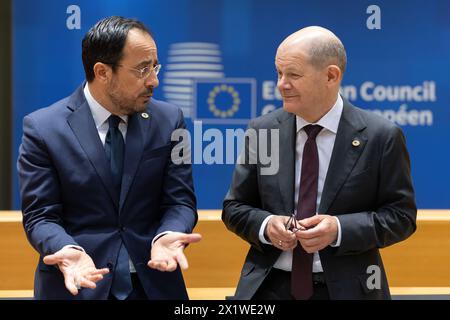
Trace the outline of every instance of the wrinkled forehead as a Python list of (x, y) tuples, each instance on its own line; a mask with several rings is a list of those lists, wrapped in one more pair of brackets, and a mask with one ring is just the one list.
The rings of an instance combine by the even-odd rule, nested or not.
[(309, 55), (307, 51), (303, 47), (295, 46), (280, 46), (277, 51), (275, 58), (275, 65), (279, 66), (288, 64), (303, 65), (309, 60)]

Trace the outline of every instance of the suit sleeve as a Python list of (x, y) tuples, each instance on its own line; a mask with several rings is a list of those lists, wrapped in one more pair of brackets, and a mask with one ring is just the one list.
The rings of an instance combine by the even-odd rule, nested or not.
[[(197, 222), (198, 217), (196, 209), (196, 200), (193, 183), (192, 174), (192, 167), (190, 162), (176, 164), (169, 158), (167, 162), (162, 192), (162, 199), (160, 208), (162, 215), (160, 226), (156, 233), (157, 235), (164, 232), (171, 231), (176, 232), (191, 233)], [(184, 118), (181, 110), (178, 110), (178, 118), (175, 129), (186, 129)], [(172, 140), (172, 151), (178, 142)], [(183, 150), (188, 154), (190, 158), (190, 150)]]
[[(241, 161), (237, 163), (234, 171), (230, 188), (224, 200), (223, 204), (222, 219), (227, 228), (249, 243), (254, 247), (260, 251), (265, 251), (268, 247), (272, 249), (272, 245), (262, 244), (259, 239), (259, 232), (263, 222), (271, 213), (261, 209), (261, 203), (258, 185), (258, 166), (257, 161), (251, 161), (257, 158), (251, 147), (246, 143), (240, 156)], [(252, 120), (249, 124), (249, 130), (254, 130)]]
[(375, 248), (382, 248), (396, 243), (406, 239), (416, 230), (416, 215), (417, 211), (410, 171), (410, 162), (404, 135), (399, 127), (394, 127), (388, 132), (381, 159), (379, 170), (379, 184), (376, 211), (372, 211), (338, 215), (342, 230), (342, 241), (340, 246), (337, 250), (337, 255), (356, 254)]
[(23, 134), (22, 143), (20, 147), (17, 165), (21, 198), (21, 204), (23, 216), (23, 223), (26, 235), (32, 246), (43, 256), (54, 253), (67, 245), (77, 245), (73, 238), (67, 234), (63, 227), (61, 216), (63, 210), (60, 198), (60, 184), (57, 173), (48, 154), (44, 140), (40, 136), (33, 120), (30, 116), (26, 116), (23, 122)]

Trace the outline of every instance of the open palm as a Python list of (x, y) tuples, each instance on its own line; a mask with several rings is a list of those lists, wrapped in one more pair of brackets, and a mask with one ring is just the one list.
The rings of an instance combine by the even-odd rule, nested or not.
[(158, 239), (154, 244), (151, 250), (151, 259), (148, 263), (149, 267), (162, 271), (174, 271), (180, 264), (180, 268), (184, 270), (188, 268), (188, 264), (186, 256), (184, 254), (184, 249), (187, 244), (197, 242), (201, 240), (201, 234), (188, 234), (176, 232), (172, 232), (165, 235)]
[(78, 290), (82, 287), (94, 289), (96, 288), (96, 282), (97, 282), (104, 278), (102, 277), (109, 272), (109, 268), (97, 269), (94, 263), (90, 256), (83, 251), (68, 247), (69, 248), (64, 248), (52, 255), (45, 256), (43, 260), (46, 265), (57, 265), (64, 276), (65, 285), (69, 292), (74, 295), (78, 295)]

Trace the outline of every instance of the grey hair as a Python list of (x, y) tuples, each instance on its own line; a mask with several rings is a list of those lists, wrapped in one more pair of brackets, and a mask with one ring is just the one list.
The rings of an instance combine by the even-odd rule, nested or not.
[(337, 39), (329, 38), (324, 39), (316, 39), (311, 44), (308, 51), (309, 56), (309, 60), (312, 65), (317, 68), (323, 68), (331, 64), (336, 64), (341, 70), (342, 74), (346, 73), (345, 72), (347, 62), (347, 58), (345, 49), (342, 43)]

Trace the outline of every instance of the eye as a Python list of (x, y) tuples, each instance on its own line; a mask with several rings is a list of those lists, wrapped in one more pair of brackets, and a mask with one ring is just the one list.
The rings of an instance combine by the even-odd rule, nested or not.
[(150, 70), (150, 68), (151, 67), (147, 66), (140, 69), (140, 75), (141, 77), (145, 77), (149, 74)]

